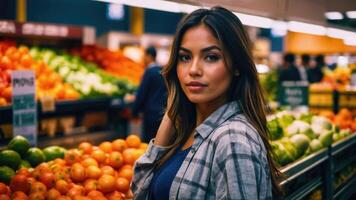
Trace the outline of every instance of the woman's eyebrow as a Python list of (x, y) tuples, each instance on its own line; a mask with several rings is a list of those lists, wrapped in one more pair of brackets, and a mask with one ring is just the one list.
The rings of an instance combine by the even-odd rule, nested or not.
[[(211, 45), (213, 46), (209, 46), (200, 50), (202, 53), (207, 52), (211, 50), (216, 49), (220, 51), (221, 51), (221, 48), (215, 45)], [(180, 47), (179, 50), (184, 51), (190, 53), (192, 52), (188, 49), (183, 47)]]

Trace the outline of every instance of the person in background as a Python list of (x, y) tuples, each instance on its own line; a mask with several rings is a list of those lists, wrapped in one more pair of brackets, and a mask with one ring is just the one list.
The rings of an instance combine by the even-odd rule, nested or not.
[(290, 53), (288, 53), (284, 55), (283, 60), (283, 64), (280, 70), (279, 71), (279, 79), (278, 77), (279, 83), (280, 83), (284, 81), (298, 81), (302, 80), (301, 77), (300, 73), (298, 69), (295, 64), (295, 55)]
[(322, 55), (317, 55), (315, 58), (315, 65), (311, 65), (311, 67), (307, 70), (308, 78), (309, 82), (312, 83), (319, 82), (321, 81), (323, 77), (323, 73), (322, 70), (325, 66), (324, 56)]
[(271, 156), (271, 148), (268, 141), (268, 133), (266, 115), (266, 102), (259, 81), (251, 50), (252, 44), (241, 22), (236, 15), (223, 7), (214, 7), (210, 9), (199, 9), (184, 17), (178, 26), (172, 47), (170, 59), (163, 71), (168, 90), (167, 108), (155, 139), (150, 141), (147, 151), (135, 162), (133, 180), (131, 186), (135, 199), (158, 199), (162, 200), (171, 199), (203, 199), (207, 200), (224, 199), (272, 199), (272, 191), (279, 192), (279, 185), (276, 178), (278, 171)]
[(310, 55), (306, 54), (302, 54), (301, 57), (301, 61), (302, 59), (301, 65), (297, 67), (300, 74), (301, 80), (304, 81), (308, 81), (308, 76), (307, 71), (310, 67)]
[(143, 135), (143, 141), (148, 142), (155, 136), (164, 113), (164, 108), (166, 107), (167, 95), (167, 91), (161, 71), (162, 67), (156, 63), (156, 51), (155, 47), (150, 46), (145, 50), (144, 61), (146, 66), (147, 66), (143, 76), (134, 101), (132, 113), (134, 117), (138, 117), (139, 113), (143, 113), (143, 125), (142, 129)]

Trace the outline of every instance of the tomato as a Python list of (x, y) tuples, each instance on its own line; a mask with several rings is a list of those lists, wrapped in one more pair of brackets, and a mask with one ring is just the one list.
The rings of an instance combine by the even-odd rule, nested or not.
[(113, 152), (109, 155), (108, 160), (108, 164), (114, 168), (119, 168), (122, 164), (123, 166), (123, 155), (122, 157), (121, 153), (117, 152)]
[(20, 191), (15, 191), (17, 192), (12, 193), (11, 198), (13, 200), (27, 200), (28, 198), (28, 197), (24, 192)]
[(0, 200), (10, 200), (10, 199), (9, 195), (5, 194), (0, 194)]
[(101, 166), (101, 171), (103, 175), (106, 174), (106, 175), (110, 175), (114, 176), (115, 174), (115, 170), (110, 166), (103, 166), (102, 168)]
[(94, 179), (87, 179), (84, 183), (84, 189), (86, 193), (88, 193), (93, 190), (97, 190), (98, 188), (98, 181)]
[(69, 189), (69, 184), (64, 180), (58, 180), (55, 185), (55, 188), (63, 195), (67, 193)]
[(46, 185), (47, 189), (49, 189), (53, 187), (54, 187), (55, 183), (55, 175), (53, 173), (49, 172), (44, 172), (46, 173), (41, 174), (39, 180), (40, 181), (45, 185)]
[(97, 179), (100, 178), (101, 174), (102, 176), (102, 172), (99, 167), (95, 166), (90, 166), (85, 169), (85, 174), (87, 178)]
[(29, 198), (29, 200), (43, 200), (47, 199), (45, 197), (45, 193), (41, 192), (33, 192), (35, 193), (30, 193)]
[(22, 168), (20, 169), (15, 173), (18, 175), (23, 175), (27, 177), (30, 177), (31, 175), (30, 171), (26, 168)]
[(58, 190), (57, 190), (53, 188), (51, 189), (47, 192), (47, 200), (55, 200), (62, 195), (61, 194)]
[(87, 195), (89, 197), (93, 199), (97, 199), (99, 197), (103, 197), (103, 196), (102, 192), (95, 190), (90, 191)]
[(47, 187), (41, 182), (38, 181), (34, 182), (32, 185), (31, 183), (30, 193), (40, 192), (42, 193), (46, 193), (47, 191)]
[(93, 158), (89, 158), (91, 157), (84, 159), (81, 163), (84, 167), (93, 166), (99, 166), (97, 161)]
[(73, 164), (70, 170), (70, 175), (73, 181), (77, 182), (81, 182), (81, 181), (85, 180), (86, 176), (85, 178), (85, 169), (81, 164), (77, 163)]
[(59, 197), (55, 200), (72, 200), (69, 196), (65, 196), (64, 197), (63, 195)]
[(10, 192), (10, 191), (7, 185), (1, 182), (0, 183), (0, 194), (9, 194)]
[(27, 193), (30, 189), (30, 184), (27, 179), (29, 179), (26, 176), (22, 175), (14, 175), (16, 176), (12, 177), (10, 184), (10, 188), (12, 192), (19, 191), (23, 191), (21, 192)]
[(91, 144), (87, 142), (84, 142), (80, 143), (78, 148), (85, 154), (90, 154), (92, 152), (93, 148), (92, 144)]
[(109, 175), (104, 175), (100, 177), (98, 181), (98, 188), (101, 192), (106, 193), (108, 193), (114, 191), (116, 188), (115, 178), (113, 176)]
[(80, 162), (80, 159), (81, 155), (79, 151), (80, 150), (72, 149), (70, 150), (69, 150), (66, 152), (64, 160), (65, 160), (67, 164), (71, 165), (77, 162)]
[(72, 187), (68, 192), (66, 195), (72, 198), (73, 198), (78, 195), (83, 195), (84, 193), (84, 189), (83, 189), (79, 187)]

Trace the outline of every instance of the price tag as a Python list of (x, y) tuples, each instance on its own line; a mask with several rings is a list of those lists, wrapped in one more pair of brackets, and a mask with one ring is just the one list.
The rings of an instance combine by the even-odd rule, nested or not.
[(52, 96), (48, 95), (44, 95), (41, 99), (41, 104), (42, 112), (54, 112), (56, 107), (55, 106), (55, 98)]
[(16, 32), (16, 27), (14, 22), (4, 21), (0, 21), (0, 32), (3, 33), (8, 33), (15, 34)]
[(13, 71), (11, 75), (12, 75), (12, 80), (13, 94), (12, 98), (13, 106), (13, 129), (14, 135), (21, 135), (25, 137), (30, 141), (31, 145), (37, 145), (37, 105), (35, 99), (35, 76), (33, 71), (27, 70), (22, 70), (20, 71)]
[(299, 81), (294, 82), (292, 81), (285, 81), (287, 82), (282, 82), (282, 83), (279, 88), (278, 95), (279, 103), (282, 105), (288, 105), (293, 107), (302, 106), (307, 106), (308, 104), (309, 92), (308, 88), (308, 84), (307, 82)]

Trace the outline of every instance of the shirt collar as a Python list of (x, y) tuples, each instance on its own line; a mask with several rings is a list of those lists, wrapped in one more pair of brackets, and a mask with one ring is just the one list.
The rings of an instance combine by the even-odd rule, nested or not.
[(220, 125), (227, 120), (232, 116), (238, 113), (241, 113), (240, 107), (236, 101), (232, 101), (225, 104), (212, 113), (207, 119), (205, 119), (203, 123), (199, 125), (196, 129), (196, 134), (198, 134), (204, 139), (209, 136), (211, 132), (217, 128)]

